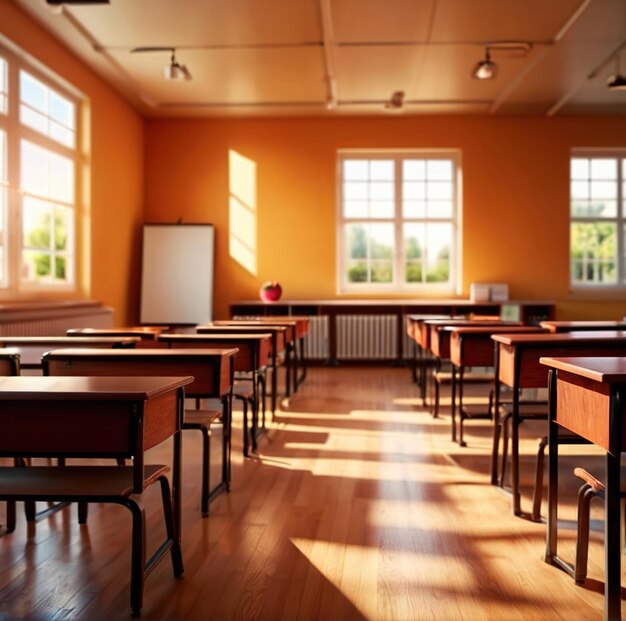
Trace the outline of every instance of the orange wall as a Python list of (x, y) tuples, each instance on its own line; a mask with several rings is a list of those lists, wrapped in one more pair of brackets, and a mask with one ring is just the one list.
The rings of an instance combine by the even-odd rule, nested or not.
[[(213, 120), (147, 120), (146, 125), (146, 221), (171, 222), (181, 217), (188, 222), (213, 222), (216, 226), (215, 317), (226, 316), (230, 301), (257, 298), (259, 285), (267, 279), (280, 280), (286, 298), (335, 297), (336, 150), (342, 148), (456, 148), (462, 151), (463, 189), (463, 293), (467, 296), (470, 282), (509, 282), (511, 298), (557, 300), (559, 317), (617, 318), (626, 315), (625, 298), (608, 302), (596, 300), (583, 304), (569, 292), (568, 251), (568, 192), (569, 156), (571, 147), (626, 146), (626, 121), (620, 118), (575, 118), (553, 119), (453, 117), (397, 117), (385, 118)], [(228, 256), (228, 153), (231, 148), (257, 163), (258, 275), (252, 276)]]
[(143, 219), (144, 179), (143, 158), (144, 120), (113, 89), (108, 86), (61, 44), (11, 3), (1, 0), (0, 5), (0, 32), (16, 44), (83, 92), (89, 101), (91, 121), (91, 141), (89, 159), (91, 170), (90, 198), (91, 214), (91, 251), (90, 287), (82, 293), (115, 308), (115, 323), (122, 324), (137, 320), (141, 223)]

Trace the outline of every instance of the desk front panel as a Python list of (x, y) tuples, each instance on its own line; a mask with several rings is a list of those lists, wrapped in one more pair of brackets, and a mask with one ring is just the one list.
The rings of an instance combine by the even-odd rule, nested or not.
[[(610, 386), (559, 370), (557, 376), (557, 405), (556, 422), (566, 428), (608, 451), (610, 450), (609, 417), (611, 400)], [(626, 434), (626, 425), (623, 430), (622, 446), (624, 446), (624, 438)]]
[(494, 365), (494, 344), (490, 333), (478, 334), (467, 334), (461, 335), (453, 332), (450, 341), (450, 359), (452, 363), (458, 366), (481, 366), (490, 367)]
[(617, 356), (626, 353), (626, 347), (623, 340), (613, 340), (609, 339), (605, 341), (596, 341), (586, 344), (582, 341), (569, 341), (565, 344), (554, 344), (538, 342), (508, 345), (503, 343), (498, 343), (499, 367), (499, 380), (509, 386), (515, 386), (515, 368), (516, 358), (519, 359), (520, 370), (518, 388), (542, 388), (547, 387), (548, 367), (539, 363), (540, 357), (553, 357), (596, 356), (600, 357)]
[(124, 359), (120, 358), (110, 359), (65, 356), (60, 353), (61, 359), (56, 359), (53, 354), (48, 360), (48, 375), (53, 376), (112, 376), (119, 377), (142, 376), (194, 376), (193, 382), (185, 387), (186, 396), (191, 397), (199, 396), (204, 397), (209, 396), (220, 397), (228, 392), (231, 383), (230, 378), (230, 371), (227, 357), (214, 356), (201, 360), (192, 358), (176, 360), (171, 358), (163, 359), (140, 359), (134, 358)]

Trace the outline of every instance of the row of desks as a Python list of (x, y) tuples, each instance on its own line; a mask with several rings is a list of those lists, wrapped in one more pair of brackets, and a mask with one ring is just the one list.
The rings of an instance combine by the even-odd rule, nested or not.
[[(42, 367), (45, 377), (0, 377), (0, 457), (67, 457), (133, 459), (133, 493), (142, 493), (144, 484), (144, 453), (169, 438), (173, 438), (172, 477), (172, 502), (176, 537), (180, 540), (181, 508), (181, 454), (180, 431), (184, 423), (184, 397), (231, 399), (236, 369), (259, 371), (266, 365), (270, 352), (277, 358), (290, 340), (294, 343), (306, 334), (306, 326), (298, 331), (298, 322), (267, 322), (232, 328), (226, 325), (217, 327), (215, 332), (208, 328), (206, 334), (186, 335), (165, 334), (159, 329), (140, 329), (97, 331), (74, 331), (69, 337), (0, 337), (0, 346), (12, 346), (20, 349), (7, 354), (7, 373), (18, 371), (18, 353), (24, 355), (24, 368)], [(288, 375), (294, 367), (293, 383), (294, 389), (303, 378), (296, 365), (288, 365)], [(131, 590), (131, 604), (134, 613), (138, 613), (137, 592), (134, 586)], [(225, 438), (229, 432), (230, 404), (223, 420)], [(233, 343), (242, 345), (242, 355)], [(230, 469), (225, 474), (227, 484), (230, 479)], [(43, 361), (36, 359), (46, 350)]]
[(515, 515), (523, 515), (520, 504), (519, 475), (519, 425), (522, 419), (520, 393), (523, 388), (549, 388), (549, 504), (546, 561), (561, 567), (568, 566), (557, 555), (558, 461), (559, 425), (606, 450), (605, 541), (606, 566), (605, 619), (621, 619), (620, 475), (620, 457), (626, 443), (626, 427), (623, 423), (626, 400), (626, 358), (622, 357), (626, 349), (626, 322), (546, 322), (535, 328), (462, 323), (456, 319), (415, 318), (410, 331), (420, 347), (429, 347), (432, 353), (452, 362), (453, 368), (460, 370), (461, 386), (463, 369), (470, 366), (495, 366), (494, 440), (491, 469), (492, 483), (497, 482), (499, 417), (503, 385), (511, 388), (512, 446), (511, 450), (512, 506)]

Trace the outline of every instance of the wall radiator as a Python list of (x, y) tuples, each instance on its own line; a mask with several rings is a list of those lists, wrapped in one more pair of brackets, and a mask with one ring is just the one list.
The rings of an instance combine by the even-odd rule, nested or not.
[(327, 360), (329, 357), (329, 320), (328, 316), (308, 316), (309, 324), (307, 336), (305, 338), (305, 354), (307, 359), (312, 360)]
[(69, 308), (29, 309), (13, 310), (0, 312), (0, 336), (64, 336), (67, 329), (88, 327), (95, 328), (108, 328), (113, 326), (112, 308), (97, 305), (84, 308), (76, 307)]
[(395, 315), (338, 315), (337, 320), (337, 358), (345, 360), (388, 360), (397, 358), (397, 319)]

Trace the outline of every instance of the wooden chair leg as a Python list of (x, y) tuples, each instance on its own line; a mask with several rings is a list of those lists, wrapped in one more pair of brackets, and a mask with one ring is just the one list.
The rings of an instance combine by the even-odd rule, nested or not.
[(512, 413), (508, 413), (501, 419), (502, 432), (501, 430), (502, 438), (502, 457), (501, 470), (499, 484), (500, 488), (504, 486), (508, 456), (509, 436), (509, 423), (512, 417)]
[(576, 583), (584, 583), (587, 573), (589, 537), (590, 517), (590, 503), (592, 498), (598, 494), (594, 491), (590, 485), (584, 484), (580, 489), (578, 495), (577, 539), (576, 544), (575, 579)]
[(88, 515), (88, 503), (83, 501), (78, 501), (78, 520), (79, 524), (86, 524)]
[(6, 506), (6, 532), (13, 532), (16, 527), (16, 501), (7, 501)]
[(544, 466), (545, 452), (548, 442), (548, 437), (546, 436), (540, 438), (536, 457), (535, 476), (535, 483), (533, 492), (531, 520), (539, 522), (541, 520), (541, 505), (543, 493), (543, 482)]
[(438, 418), (439, 414), (440, 387), (439, 382), (434, 378), (434, 401), (433, 418)]

